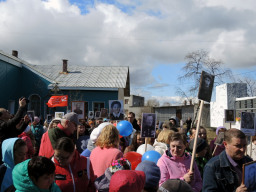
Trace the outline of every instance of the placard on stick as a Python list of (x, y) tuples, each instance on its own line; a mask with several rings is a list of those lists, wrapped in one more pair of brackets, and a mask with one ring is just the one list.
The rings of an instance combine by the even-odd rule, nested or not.
[(245, 135), (250, 136), (254, 136), (255, 134), (255, 113), (249, 112), (241, 112), (241, 131), (245, 133)]
[(230, 123), (235, 122), (235, 114), (236, 114), (235, 110), (231, 109), (225, 109), (225, 121), (226, 123)]
[(250, 191), (255, 192), (256, 190), (256, 161), (254, 161), (249, 163), (243, 164), (243, 172), (242, 183), (244, 183), (247, 188), (247, 191)]
[(214, 76), (204, 71), (202, 71), (200, 81), (200, 83), (198, 95), (198, 99), (199, 99), (209, 102), (211, 101), (212, 92), (214, 81)]
[(142, 124), (141, 137), (143, 138), (147, 137), (154, 138), (156, 134), (156, 114), (154, 113), (142, 113)]

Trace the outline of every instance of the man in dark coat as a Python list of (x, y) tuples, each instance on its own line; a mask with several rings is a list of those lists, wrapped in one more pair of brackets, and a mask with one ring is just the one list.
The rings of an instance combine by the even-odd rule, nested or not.
[(137, 123), (137, 120), (135, 118), (135, 114), (133, 112), (129, 112), (128, 117), (128, 121), (134, 126), (132, 127), (138, 131), (140, 131), (140, 127)]

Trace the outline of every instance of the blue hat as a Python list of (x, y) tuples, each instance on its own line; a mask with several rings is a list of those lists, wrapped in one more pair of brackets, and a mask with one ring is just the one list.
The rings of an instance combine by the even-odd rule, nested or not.
[(158, 166), (153, 162), (151, 161), (146, 160), (138, 164), (138, 165), (135, 170), (143, 171), (144, 172), (146, 176), (146, 180), (144, 188), (153, 188), (158, 187), (161, 174), (160, 175), (160, 170)]

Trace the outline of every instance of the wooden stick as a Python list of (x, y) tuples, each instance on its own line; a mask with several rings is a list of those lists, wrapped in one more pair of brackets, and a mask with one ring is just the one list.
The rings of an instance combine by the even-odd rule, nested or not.
[(147, 150), (147, 146), (148, 138), (146, 136), (145, 141), (145, 153)]
[(203, 99), (202, 101), (201, 99), (200, 108), (198, 119), (198, 121), (196, 129), (196, 133), (195, 135), (193, 149), (191, 161), (190, 168), (190, 172), (193, 171), (193, 167), (196, 151), (196, 147), (197, 141), (199, 130), (201, 118), (202, 111), (204, 103)]
[(214, 155), (214, 154), (218, 146), (219, 145), (216, 145), (212, 154), (213, 157)]

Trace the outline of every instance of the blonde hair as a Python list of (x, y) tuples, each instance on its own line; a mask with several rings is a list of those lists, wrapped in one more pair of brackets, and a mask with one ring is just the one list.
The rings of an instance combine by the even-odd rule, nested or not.
[(118, 148), (119, 144), (119, 132), (115, 126), (110, 124), (110, 125), (105, 126), (102, 130), (96, 142), (96, 146), (98, 146), (102, 148)]
[(174, 132), (175, 131), (170, 130), (166, 129), (168, 130), (162, 130), (159, 134), (157, 138), (157, 141), (160, 142), (168, 144), (170, 143), (170, 139), (172, 135)]

